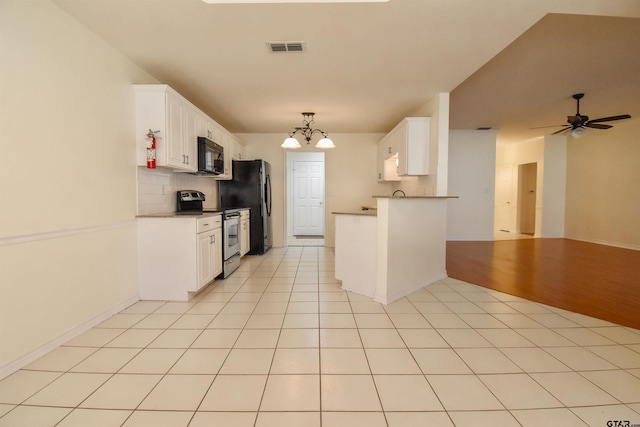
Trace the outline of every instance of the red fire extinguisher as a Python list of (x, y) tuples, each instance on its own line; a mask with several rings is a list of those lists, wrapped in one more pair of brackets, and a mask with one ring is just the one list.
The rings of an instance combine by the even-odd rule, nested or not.
[(147, 137), (151, 140), (147, 147), (147, 168), (152, 169), (156, 169), (156, 139), (155, 134), (160, 131), (152, 131), (150, 128)]

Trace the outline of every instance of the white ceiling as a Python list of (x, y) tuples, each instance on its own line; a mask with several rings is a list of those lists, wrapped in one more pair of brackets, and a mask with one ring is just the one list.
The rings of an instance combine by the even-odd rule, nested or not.
[[(557, 129), (528, 130), (531, 126), (560, 125), (576, 111), (572, 93), (585, 92), (580, 111), (592, 118), (622, 114), (640, 118), (640, 0), (391, 0), (386, 3), (206, 4), (198, 0), (53, 0), (56, 4), (163, 83), (169, 84), (227, 129), (238, 133), (287, 132), (301, 123), (303, 111), (315, 111), (315, 126), (329, 132), (387, 132), (403, 117), (414, 113), (438, 92), (451, 92), (451, 128), (468, 130), (487, 125), (497, 130), (500, 142), (539, 136)], [(307, 47), (304, 53), (271, 53), (265, 44), (270, 41), (304, 41)]]

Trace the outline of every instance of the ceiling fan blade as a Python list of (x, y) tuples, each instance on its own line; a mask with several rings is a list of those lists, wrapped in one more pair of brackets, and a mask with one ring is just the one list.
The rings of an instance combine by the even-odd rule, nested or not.
[(537, 129), (549, 128), (556, 127), (569, 127), (570, 125), (563, 124), (561, 125), (545, 126), (539, 127), (535, 127), (529, 128), (530, 130)]
[(586, 127), (598, 129), (608, 129), (613, 127), (612, 125), (602, 124), (589, 122), (584, 125)]
[(572, 128), (569, 126), (565, 127), (565, 128), (552, 133), (550, 134), (553, 135), (558, 134), (566, 131)]
[(631, 116), (627, 114), (623, 115), (622, 115), (607, 117), (590, 120), (589, 123), (594, 123), (612, 121), (626, 119), (631, 118)]

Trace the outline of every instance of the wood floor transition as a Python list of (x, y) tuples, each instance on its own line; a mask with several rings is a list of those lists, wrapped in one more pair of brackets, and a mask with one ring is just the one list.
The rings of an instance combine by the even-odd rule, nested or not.
[(640, 329), (640, 251), (619, 248), (567, 239), (524, 239), (520, 240), (490, 241), (447, 241), (447, 272), (450, 277), (538, 302), (635, 328)]

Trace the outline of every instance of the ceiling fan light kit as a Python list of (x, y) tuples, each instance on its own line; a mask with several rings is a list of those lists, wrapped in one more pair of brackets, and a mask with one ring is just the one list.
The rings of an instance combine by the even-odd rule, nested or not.
[(571, 133), (571, 136), (575, 138), (579, 138), (584, 135), (588, 131), (584, 128), (582, 127), (578, 127), (574, 129), (573, 129)]

